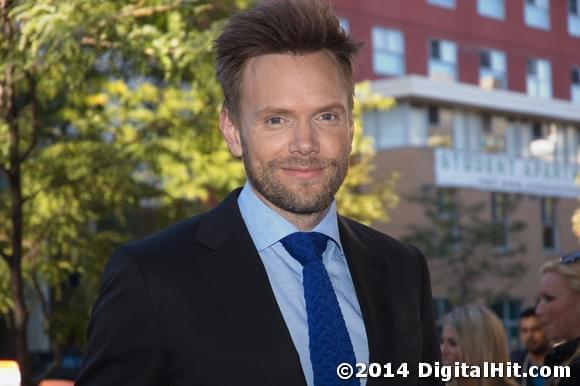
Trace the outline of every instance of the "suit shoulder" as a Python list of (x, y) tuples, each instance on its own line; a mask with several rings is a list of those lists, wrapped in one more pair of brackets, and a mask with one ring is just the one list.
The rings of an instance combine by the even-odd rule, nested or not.
[(423, 254), (415, 247), (394, 238), (382, 232), (356, 221), (345, 217), (341, 217), (345, 224), (354, 235), (360, 239), (363, 243), (372, 248), (386, 249), (392, 252), (391, 256), (394, 258), (399, 257), (404, 257), (405, 259), (412, 258), (424, 259)]

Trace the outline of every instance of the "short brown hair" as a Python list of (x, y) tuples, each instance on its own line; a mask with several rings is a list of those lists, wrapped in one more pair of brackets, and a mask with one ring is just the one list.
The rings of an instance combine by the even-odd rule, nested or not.
[(262, 2), (253, 9), (235, 14), (229, 21), (215, 43), (215, 49), (217, 57), (216, 68), (217, 77), (224, 93), (224, 106), (234, 121), (239, 121), (239, 109), (241, 98), (241, 82), (245, 64), (250, 58), (262, 55), (285, 53), (299, 55), (328, 50), (335, 59), (341, 72), (351, 89), (349, 96), (349, 104), (352, 109), (354, 89), (353, 63), (361, 45), (353, 40), (340, 28), (338, 20), (327, 3), (320, 0), (271, 0)]

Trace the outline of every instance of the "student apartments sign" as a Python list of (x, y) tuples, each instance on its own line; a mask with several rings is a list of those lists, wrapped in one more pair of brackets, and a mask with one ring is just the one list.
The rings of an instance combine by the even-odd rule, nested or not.
[(493, 154), (488, 154), (440, 148), (434, 150), (435, 164), (435, 181), (438, 186), (469, 188), (481, 190), (555, 197), (575, 198), (580, 197), (580, 185), (576, 184), (576, 177), (580, 172), (580, 165), (568, 163), (552, 162), (536, 159)]

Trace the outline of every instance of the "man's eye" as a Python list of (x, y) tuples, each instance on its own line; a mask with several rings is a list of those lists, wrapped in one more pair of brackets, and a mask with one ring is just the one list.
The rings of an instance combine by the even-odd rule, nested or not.
[(267, 120), (268, 125), (269, 124), (278, 125), (282, 123), (283, 123), (283, 119), (280, 117), (272, 117)]
[(554, 296), (549, 295), (545, 294), (541, 296), (546, 302), (550, 302), (554, 300)]
[(323, 120), (336, 120), (337, 118), (336, 114), (330, 113), (323, 113), (320, 118)]

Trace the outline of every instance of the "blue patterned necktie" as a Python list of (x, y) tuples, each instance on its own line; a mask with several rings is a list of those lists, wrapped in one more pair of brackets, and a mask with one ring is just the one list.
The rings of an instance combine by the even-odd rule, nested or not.
[(358, 379), (340, 380), (337, 375), (337, 367), (340, 363), (348, 362), (356, 369), (355, 365), (356, 361), (353, 347), (337, 298), (326, 270), (322, 261), (322, 255), (326, 248), (328, 239), (326, 235), (316, 232), (295, 232), (280, 240), (282, 244), (289, 254), (301, 263), (303, 267), (303, 282), (308, 324), (309, 348), (314, 376), (314, 386), (330, 386), (341, 385), (356, 386), (360, 385)]

